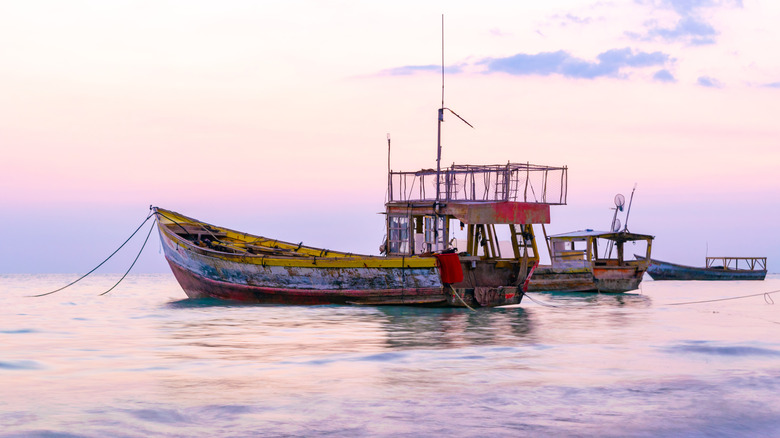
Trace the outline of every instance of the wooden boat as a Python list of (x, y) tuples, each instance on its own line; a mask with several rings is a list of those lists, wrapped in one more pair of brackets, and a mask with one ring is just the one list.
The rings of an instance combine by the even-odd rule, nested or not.
[[(388, 172), (388, 200), (385, 211), (387, 232), (381, 255), (360, 255), (280, 241), (206, 223), (166, 209), (153, 207), (166, 259), (180, 285), (190, 298), (210, 297), (261, 303), (314, 304), (421, 305), (487, 307), (520, 303), (523, 295), (522, 287), (538, 258), (530, 224), (549, 223), (550, 205), (565, 204), (567, 167), (551, 167), (509, 163), (505, 165), (463, 166), (413, 172)], [(496, 246), (496, 225), (506, 225), (513, 240), (513, 253), (504, 257)], [(458, 254), (448, 237), (457, 222), (466, 229), (467, 250)], [(532, 192), (542, 200), (526, 198)]]
[[(706, 257), (706, 267), (694, 267), (671, 263), (634, 255), (638, 260), (649, 261), (650, 265), (647, 272), (655, 280), (716, 280), (720, 281), (735, 280), (764, 280), (767, 273), (766, 264), (766, 257)], [(739, 266), (742, 261), (742, 267)]]
[[(589, 229), (550, 236), (548, 238), (552, 264), (538, 266), (528, 284), (528, 291), (594, 292), (619, 293), (638, 289), (649, 262), (640, 260), (626, 260), (624, 256), (626, 242), (644, 242), (648, 259), (651, 251), (653, 236), (622, 231), (613, 232), (595, 231)], [(599, 257), (600, 245), (605, 256)], [(614, 259), (612, 255), (612, 248), (616, 249)]]

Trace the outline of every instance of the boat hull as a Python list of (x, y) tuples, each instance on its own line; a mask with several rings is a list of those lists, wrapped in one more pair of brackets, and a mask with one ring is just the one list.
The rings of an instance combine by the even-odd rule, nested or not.
[(175, 277), (189, 298), (218, 298), (257, 303), (282, 304), (345, 304), (349, 303), (418, 304), (447, 303), (447, 297), (436, 268), (359, 268), (278, 266), (236, 262), (194, 252), (162, 235), (165, 255)]
[[(300, 256), (270, 257), (253, 254), (224, 253), (217, 250), (199, 246), (175, 233), (166, 224), (158, 227), (165, 256), (174, 275), (188, 297), (225, 299), (252, 303), (317, 305), (322, 304), (409, 305), (463, 307), (490, 307), (520, 303), (523, 293), (509, 279), (516, 279), (517, 274), (511, 267), (486, 269), (484, 265), (479, 263), (473, 269), (470, 262), (459, 262), (455, 253), (455, 266), (470, 270), (467, 280), (452, 284), (442, 282), (441, 266), (434, 257), (389, 257), (354, 255), (342, 253), (329, 257)], [(234, 232), (220, 228), (219, 232)], [(185, 217), (177, 216), (178, 221)]]
[(447, 304), (447, 296), (443, 292), (441, 287), (436, 288), (362, 289), (299, 289), (276, 287), (268, 287), (230, 282), (208, 278), (177, 265), (169, 260), (169, 264), (175, 277), (189, 298), (212, 298), (264, 304), (313, 305), (332, 304), (394, 304), (399, 305), (420, 304)]
[(531, 278), (528, 287), (528, 292), (546, 292), (550, 291), (565, 292), (587, 292), (620, 293), (627, 292), (638, 289), (645, 271), (635, 266), (627, 266), (625, 267), (605, 267), (592, 269), (554, 269), (550, 267), (541, 267), (536, 270)]
[(556, 269), (549, 266), (540, 266), (534, 272), (529, 282), (527, 292), (547, 292), (551, 291), (564, 292), (596, 292), (597, 290), (591, 270), (585, 269)]
[(612, 266), (598, 267), (593, 267), (593, 272), (594, 282), (599, 292), (610, 293), (620, 293), (638, 289), (645, 271), (635, 266)]
[(659, 281), (670, 280), (688, 280), (713, 281), (764, 280), (767, 274), (767, 270), (750, 270), (732, 269), (712, 268), (694, 267), (666, 262), (658, 260), (650, 259), (650, 265), (647, 272), (653, 280)]

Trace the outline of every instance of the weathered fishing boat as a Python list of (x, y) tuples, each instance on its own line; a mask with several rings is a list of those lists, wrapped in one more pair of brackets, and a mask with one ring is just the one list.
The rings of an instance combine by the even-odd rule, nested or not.
[[(565, 204), (567, 167), (552, 167), (510, 163), (505, 165), (463, 166), (413, 172), (389, 172), (386, 211), (387, 236), (379, 256), (353, 254), (275, 240), (206, 223), (163, 208), (153, 207), (166, 259), (184, 292), (191, 298), (209, 297), (263, 303), (306, 304), (399, 304), (486, 307), (520, 303), (523, 293), (522, 287), (538, 258), (531, 224), (550, 223), (550, 205)], [(513, 244), (512, 255), (503, 256), (497, 246), (497, 225), (507, 225)], [(466, 228), (467, 251), (459, 253), (451, 245), (455, 222)], [(530, 192), (541, 199), (527, 199)]]
[[(648, 274), (655, 280), (716, 280), (720, 281), (737, 280), (764, 280), (767, 273), (766, 264), (767, 257), (706, 257), (706, 267), (694, 267), (671, 263), (635, 255), (635, 259), (649, 262)], [(742, 267), (739, 266), (742, 261)]]
[[(610, 232), (586, 230), (548, 236), (551, 264), (538, 266), (529, 282), (528, 291), (533, 292), (550, 291), (573, 292), (596, 292), (619, 293), (638, 289), (649, 262), (638, 260), (626, 260), (624, 256), (626, 243), (643, 243), (648, 259), (651, 252), (653, 236), (622, 231)], [(603, 250), (603, 256), (599, 256), (599, 249)], [(612, 254), (612, 248), (616, 249), (614, 258)]]

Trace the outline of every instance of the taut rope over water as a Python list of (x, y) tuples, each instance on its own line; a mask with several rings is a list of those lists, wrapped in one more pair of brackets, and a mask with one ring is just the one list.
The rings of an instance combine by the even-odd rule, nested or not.
[(709, 300), (686, 302), (670, 303), (667, 305), (680, 305), (697, 304), (714, 302), (740, 299), (759, 296), (763, 296), (766, 303), (769, 304), (774, 304), (774, 301), (771, 297), (772, 294), (780, 292), (780, 290), (775, 290), (773, 291), (760, 293), (741, 296), (732, 297), (716, 299)]
[(540, 305), (548, 307), (563, 307), (560, 305), (556, 305), (544, 302), (544, 301), (539, 300), (535, 299), (530, 295), (528, 293), (524, 293), (524, 296), (533, 302)]
[[(40, 297), (50, 295), (65, 289), (73, 285), (86, 277), (98, 269), (110, 259), (130, 241), (144, 225), (147, 221), (155, 215), (155, 212), (149, 214), (133, 233), (110, 255), (93, 269), (72, 282), (60, 288), (50, 292), (28, 296), (29, 297)], [(120, 283), (118, 282), (109, 290), (101, 294), (102, 295), (110, 291)], [(140, 251), (130, 268), (132, 268), (140, 255)], [(129, 272), (129, 268), (120, 281), (121, 282)], [(148, 235), (147, 238), (148, 239), (154, 226), (152, 226)], [(141, 249), (142, 252), (146, 243), (145, 241)]]
[(98, 295), (102, 296), (108, 293), (116, 287), (129, 273), (137, 261), (143, 251), (148, 240), (154, 228), (154, 223), (153, 223), (146, 237), (144, 242), (141, 247), (133, 262), (123, 276), (110, 288), (104, 292)]

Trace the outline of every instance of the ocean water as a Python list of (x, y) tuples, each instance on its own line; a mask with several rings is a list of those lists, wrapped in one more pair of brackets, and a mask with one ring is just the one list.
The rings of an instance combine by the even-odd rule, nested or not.
[(780, 293), (694, 304), (674, 304), (738, 297), (780, 290), (780, 276), (772, 275), (762, 282), (643, 282), (641, 291), (626, 295), (535, 293), (515, 307), (471, 310), (392, 307), (323, 306), (308, 307), (244, 305), (208, 300), (188, 300), (170, 274), (131, 275), (107, 296), (97, 296), (117, 282), (119, 275), (96, 275), (53, 295), (31, 299), (28, 295), (53, 290), (77, 278), (69, 275), (0, 275), (0, 437), (185, 437), (452, 436), (457, 437), (510, 436), (703, 437), (780, 436)]

